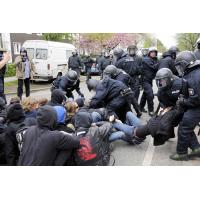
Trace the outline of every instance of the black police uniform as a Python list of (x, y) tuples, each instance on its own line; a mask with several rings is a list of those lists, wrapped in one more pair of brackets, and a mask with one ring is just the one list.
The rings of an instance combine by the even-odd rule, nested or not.
[(136, 101), (137, 100), (138, 100), (140, 92), (140, 81), (139, 76), (141, 73), (142, 58), (136, 55), (135, 56), (131, 56), (124, 54), (116, 63), (116, 67), (121, 69), (125, 71), (126, 73), (130, 75), (131, 79), (130, 82), (130, 86), (131, 88), (135, 94)]
[(74, 55), (70, 57), (69, 56), (68, 64), (68, 68), (73, 70), (77, 72), (78, 76), (80, 76), (81, 69), (79, 69), (84, 67), (84, 66), (82, 62), (80, 57), (78, 55)]
[(106, 67), (111, 64), (111, 62), (110, 57), (104, 57), (103, 55), (103, 57), (99, 59), (98, 66), (99, 71), (100, 70), (102, 76), (104, 70), (105, 70)]
[(195, 127), (199, 124), (200, 120), (200, 70), (200, 65), (198, 65), (194, 67), (189, 70), (191, 71), (185, 72), (184, 79), (186, 79), (188, 83), (188, 93), (189, 97), (184, 101), (183, 105), (186, 109), (186, 112), (185, 112), (181, 121), (179, 125), (178, 134), (177, 153), (180, 154), (186, 154), (188, 150), (188, 148), (195, 149), (199, 147), (200, 147), (196, 136), (194, 132)]
[(125, 121), (126, 117), (126, 113), (131, 110), (128, 102), (127, 99), (128, 94), (130, 91), (127, 86), (120, 81), (114, 80), (110, 78), (106, 77), (97, 85), (95, 96), (91, 99), (90, 106), (90, 108), (97, 108), (106, 107), (108, 111), (108, 115), (116, 114), (122, 121)]
[(154, 105), (153, 101), (154, 97), (152, 86), (153, 83), (152, 83), (158, 69), (158, 66), (159, 62), (157, 58), (152, 58), (148, 56), (144, 58), (142, 64), (142, 80), (143, 90), (144, 88), (143, 94), (141, 98), (140, 105), (141, 111), (144, 107), (147, 99), (148, 106), (148, 110), (149, 112), (153, 112), (154, 110)]
[(74, 96), (72, 92), (74, 91), (72, 90), (76, 90), (77, 92), (80, 96), (84, 96), (80, 91), (80, 82), (79, 78), (75, 84), (72, 84), (66, 76), (61, 76), (63, 77), (58, 77), (53, 83), (53, 85), (51, 89), (51, 91), (54, 89), (60, 89), (64, 91), (65, 93), (66, 91), (66, 96), (69, 98), (74, 98)]
[(178, 73), (175, 67), (174, 66), (175, 59), (172, 58), (170, 53), (169, 52), (165, 52), (164, 54), (163, 52), (163, 57), (164, 58), (160, 59), (159, 64), (159, 69), (166, 68), (170, 69), (174, 75), (178, 75)]
[[(123, 83), (128, 87), (130, 87), (131, 79), (131, 77), (126, 73), (122, 71), (115, 77), (115, 80), (121, 81)], [(128, 101), (131, 103), (129, 104), (132, 104), (136, 112), (136, 113), (140, 115), (139, 105), (138, 104), (137, 100), (135, 96), (135, 95), (134, 91), (133, 93), (130, 93)]]
[(90, 57), (86, 57), (83, 61), (84, 64), (86, 68), (85, 70), (87, 74), (87, 75), (88, 80), (91, 76), (91, 68), (94, 62), (94, 60)]

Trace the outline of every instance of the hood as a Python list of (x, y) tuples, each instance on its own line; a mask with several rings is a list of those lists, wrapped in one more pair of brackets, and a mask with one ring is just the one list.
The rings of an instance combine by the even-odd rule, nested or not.
[(22, 104), (16, 103), (12, 104), (10, 104), (7, 108), (7, 120), (11, 122), (12, 121), (17, 121), (24, 118), (25, 120), (25, 114), (23, 109), (21, 105)]
[(92, 123), (92, 118), (90, 113), (84, 112), (78, 112), (75, 116), (75, 128), (79, 128), (81, 127), (86, 128), (90, 128), (90, 127)]
[(62, 90), (58, 89), (57, 89), (53, 90), (53, 91), (51, 95), (51, 101), (56, 104), (62, 104), (64, 100), (65, 102), (66, 100), (65, 94)]
[(80, 97), (76, 99), (76, 103), (78, 104), (79, 108), (84, 106), (85, 97), (84, 99), (84, 97)]
[(37, 120), (38, 126), (52, 130), (56, 127), (57, 123), (57, 116), (56, 112), (52, 106), (46, 105), (41, 107), (40, 107), (37, 112)]
[(53, 107), (56, 112), (57, 116), (57, 122), (58, 124), (63, 123), (65, 123), (66, 113), (66, 109), (64, 107), (60, 106), (55, 106)]

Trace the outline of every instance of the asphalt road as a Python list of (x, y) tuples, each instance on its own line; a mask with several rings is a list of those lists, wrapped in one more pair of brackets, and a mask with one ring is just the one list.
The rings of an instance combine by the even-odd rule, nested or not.
[[(142, 144), (134, 146), (128, 144), (122, 141), (117, 141), (113, 143), (114, 145), (113, 155), (115, 159), (115, 165), (118, 166), (151, 166), (149, 165), (158, 166), (179, 166), (200, 165), (200, 158), (194, 160), (186, 161), (174, 161), (169, 159), (169, 155), (175, 152), (176, 148), (176, 146), (177, 138), (171, 139), (164, 144), (165, 145), (159, 146), (157, 147), (153, 146), (153, 140), (150, 135)], [(44, 91), (40, 91), (32, 93), (32, 97), (38, 98), (43, 97), (50, 98), (50, 90), (42, 90)], [(91, 96), (85, 84), (85, 82), (81, 82), (80, 86), (86, 98), (90, 98)], [(141, 118), (144, 124), (149, 118), (149, 117), (145, 112)], [(155, 110), (158, 104), (158, 103), (155, 97), (154, 101), (155, 105)], [(7, 95), (8, 102), (11, 97), (16, 95), (10, 95), (8, 97)], [(156, 93), (156, 87), (154, 84), (154, 90)], [(76, 91), (75, 93), (74, 91), (75, 97), (77, 97)], [(100, 77), (96, 77), (94, 78), (98, 78)]]

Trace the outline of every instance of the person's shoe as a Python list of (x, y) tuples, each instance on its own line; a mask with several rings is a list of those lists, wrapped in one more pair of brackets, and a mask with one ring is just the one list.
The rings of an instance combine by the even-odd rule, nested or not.
[(151, 117), (155, 115), (154, 112), (148, 112), (149, 116), (151, 116)]
[(197, 148), (193, 150), (192, 151), (189, 155), (189, 158), (198, 157), (200, 157), (200, 147)]
[(147, 113), (147, 109), (146, 111), (145, 108), (140, 108), (140, 111), (146, 113)]
[(189, 160), (189, 158), (188, 154), (179, 154), (177, 153), (172, 155), (171, 154), (170, 159), (177, 161), (185, 161)]

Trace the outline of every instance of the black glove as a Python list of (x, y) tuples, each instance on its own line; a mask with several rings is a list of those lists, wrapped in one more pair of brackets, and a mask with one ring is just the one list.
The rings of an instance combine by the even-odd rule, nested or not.
[(84, 96), (79, 90), (78, 94), (82, 97), (84, 97)]
[(183, 98), (179, 98), (176, 103), (177, 109), (179, 110), (183, 109), (185, 105), (185, 101), (187, 101)]

